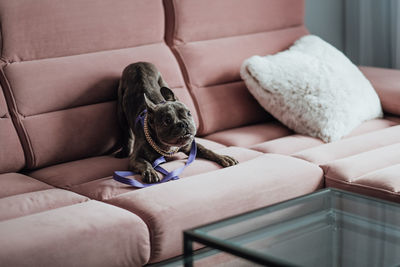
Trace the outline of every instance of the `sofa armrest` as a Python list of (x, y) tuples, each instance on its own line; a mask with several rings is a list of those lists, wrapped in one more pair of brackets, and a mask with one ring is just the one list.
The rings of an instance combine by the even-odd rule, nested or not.
[(393, 114), (400, 115), (400, 70), (390, 69), (371, 67), (364, 67), (360, 67), (361, 71), (371, 83), (378, 95), (380, 99), (384, 112)]

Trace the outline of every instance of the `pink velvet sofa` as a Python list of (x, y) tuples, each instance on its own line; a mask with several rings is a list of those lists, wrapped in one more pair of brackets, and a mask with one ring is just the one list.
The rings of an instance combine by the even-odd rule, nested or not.
[[(239, 75), (239, 70), (243, 60), (253, 55), (272, 54), (287, 48), (298, 38), (309, 33), (304, 25), (304, 1), (300, 0), (163, 0), (39, 0), (0, 0), (1, 50), (0, 65), (0, 266), (138, 266), (160, 262), (182, 254), (182, 230), (306, 194), (327, 186), (332, 186), (399, 202), (400, 178), (400, 71), (365, 67), (360, 68), (371, 81), (380, 97), (385, 114), (384, 118), (365, 122), (340, 142), (325, 144), (317, 139), (296, 134), (275, 120), (263, 110), (249, 93)], [(198, 159), (184, 171), (179, 180), (143, 189), (135, 189), (112, 180), (113, 170), (127, 170), (128, 159), (117, 159), (112, 155), (119, 147), (120, 131), (116, 117), (116, 97), (118, 81), (124, 66), (137, 61), (151, 61), (158, 67), (177, 96), (191, 108), (198, 126), (198, 141), (219, 152), (233, 156), (240, 161), (239, 165), (224, 169), (209, 161)], [(184, 164), (184, 157), (178, 156), (164, 165), (171, 170)]]

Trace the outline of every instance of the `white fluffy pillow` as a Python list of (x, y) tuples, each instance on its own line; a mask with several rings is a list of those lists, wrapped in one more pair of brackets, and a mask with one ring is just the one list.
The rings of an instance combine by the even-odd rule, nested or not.
[(241, 68), (241, 76), (251, 93), (264, 108), (284, 124), (296, 132), (319, 138), (326, 142), (331, 142), (339, 139), (348, 134), (363, 121), (383, 116), (379, 98), (370, 83), (359, 70), (343, 53), (316, 36), (308, 35), (299, 39), (287, 50), (270, 56), (254, 56), (244, 61)]

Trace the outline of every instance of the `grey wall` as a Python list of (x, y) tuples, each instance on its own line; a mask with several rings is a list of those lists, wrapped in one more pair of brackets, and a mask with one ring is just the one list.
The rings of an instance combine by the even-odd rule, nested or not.
[(344, 9), (344, 0), (306, 0), (305, 13), (305, 23), (310, 33), (320, 36), (323, 39), (333, 45), (340, 50), (344, 51), (344, 19), (345, 14)]

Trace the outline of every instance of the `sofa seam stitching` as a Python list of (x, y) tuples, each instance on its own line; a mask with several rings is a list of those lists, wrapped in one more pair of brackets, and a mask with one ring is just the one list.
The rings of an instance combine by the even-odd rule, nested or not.
[(64, 55), (52, 56), (48, 57), (34, 58), (25, 60), (19, 57), (18, 56), (19, 60), (16, 60), (8, 59), (2, 56), (0, 57), (4, 62), (9, 63), (18, 63), (31, 62), (45, 60), (49, 60), (56, 59), (73, 57), (77, 56), (88, 55), (99, 53), (114, 51), (129, 49), (132, 49), (140, 47), (158, 44), (162, 44), (165, 43), (163, 39), (156, 41), (142, 44), (129, 46), (125, 47), (115, 48), (111, 48), (102, 50), (92, 51), (82, 52), (74, 54)]
[(196, 111), (197, 115), (199, 121), (198, 132), (202, 132), (205, 128), (204, 124), (204, 120), (202, 115), (200, 112), (198, 101), (194, 94), (192, 85), (190, 77), (184, 60), (180, 52), (178, 51), (177, 47), (178, 46), (173, 43), (176, 30), (175, 26), (177, 22), (176, 16), (175, 14), (176, 10), (174, 7), (174, 1), (172, 0), (170, 1), (171, 7), (171, 11), (170, 13), (172, 17), (173, 15), (173, 23), (172, 28), (170, 33), (171, 35), (171, 43), (166, 42), (167, 45), (171, 51), (174, 55), (177, 61), (184, 80), (184, 82), (187, 88), (192, 101)]
[(209, 39), (193, 40), (186, 41), (182, 42), (185, 44), (190, 43), (204, 42), (212, 40), (226, 39), (227, 38), (244, 36), (249, 35), (254, 35), (271, 32), (282, 31), (280, 30), (291, 29), (296, 28), (305, 27), (305, 26), (304, 22), (297, 24), (289, 25), (285, 27), (268, 30), (259, 31), (246, 33), (235, 35), (222, 36)]
[(26, 130), (20, 118), (21, 114), (19, 113), (15, 98), (12, 92), (12, 88), (6, 76), (4, 71), (5, 67), (9, 65), (9, 63), (5, 64), (7, 65), (1, 67), (0, 72), (0, 82), (3, 84), (6, 101), (8, 97), (8, 107), (11, 119), (20, 141), (23, 149), (25, 160), (25, 165), (28, 169), (34, 166), (36, 161), (33, 151), (32, 143)]

